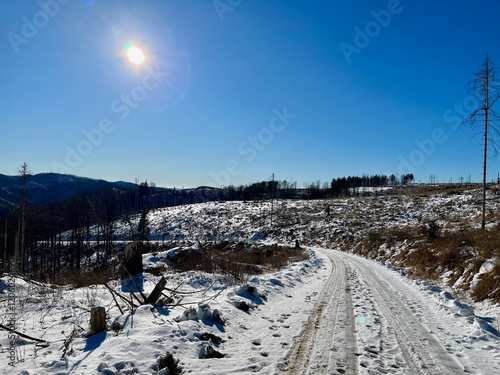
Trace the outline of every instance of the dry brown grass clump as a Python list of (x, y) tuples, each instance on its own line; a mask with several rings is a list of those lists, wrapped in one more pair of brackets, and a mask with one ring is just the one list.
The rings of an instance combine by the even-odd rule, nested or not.
[(480, 229), (473, 229), (448, 233), (440, 233), (435, 235), (424, 237), (421, 240), (414, 243), (413, 251), (404, 255), (404, 262), (406, 266), (412, 267), (412, 274), (416, 276), (431, 279), (437, 279), (444, 271), (453, 271), (449, 284), (452, 286), (460, 277), (464, 278), (463, 288), (468, 290), (470, 282), (479, 269), (484, 260), (489, 259), (500, 249), (500, 234), (497, 227), (488, 231), (484, 231)]
[(105, 284), (116, 276), (111, 273), (100, 272), (96, 272), (89, 270), (69, 270), (64, 272), (63, 272), (55, 282), (56, 285), (72, 285), (78, 288), (83, 287), (87, 287), (93, 285), (100, 285)]
[(497, 303), (500, 303), (500, 262), (497, 261), (492, 271), (481, 276), (476, 287), (473, 291), (472, 296), (476, 301), (481, 301), (487, 299), (491, 299)]
[(374, 258), (381, 254), (380, 247), (385, 244), (387, 249), (390, 249), (395, 246), (404, 242), (404, 241), (413, 242), (421, 238), (421, 235), (416, 227), (403, 227), (381, 228), (370, 230), (365, 238), (364, 237), (359, 241), (356, 252), (369, 257)]
[(275, 245), (249, 249), (244, 247), (239, 247), (235, 249), (229, 249), (209, 248), (198, 250), (186, 251), (180, 252), (171, 259), (171, 267), (176, 270), (181, 272), (195, 270), (210, 273), (219, 273), (233, 277), (236, 280), (245, 280), (251, 275), (257, 274), (267, 271), (273, 271), (297, 261), (302, 261), (308, 259), (308, 254), (304, 249), (300, 248), (284, 247)]
[[(354, 244), (355, 251), (369, 257), (385, 260), (392, 256), (392, 260), (399, 266), (409, 267), (409, 274), (415, 277), (431, 280), (436, 280), (445, 272), (452, 271), (449, 277), (449, 285), (453, 287), (460, 278), (461, 280), (460, 289), (469, 290), (471, 283), (484, 261), (497, 257), (500, 250), (500, 224), (486, 231), (479, 229), (472, 229), (450, 232), (445, 232), (431, 222), (424, 227), (404, 227), (384, 229), (380, 228), (369, 231), (366, 236)], [(500, 265), (497, 264), (492, 272), (483, 275), (473, 292), (473, 298), (480, 300), (486, 298), (492, 298), (500, 302)], [(396, 256), (394, 250), (399, 248), (400, 252)]]
[(404, 193), (409, 196), (416, 195), (423, 196), (421, 197), (432, 196), (438, 194), (448, 194), (452, 195), (454, 194), (458, 194), (480, 188), (482, 186), (479, 184), (443, 184), (439, 185), (419, 185), (409, 186), (404, 189)]

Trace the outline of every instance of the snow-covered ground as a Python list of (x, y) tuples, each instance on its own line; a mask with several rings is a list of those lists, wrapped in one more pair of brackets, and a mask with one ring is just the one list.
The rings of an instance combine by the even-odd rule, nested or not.
[[(48, 347), (41, 347), (29, 339), (18, 338), (16, 355), (24, 361), (9, 367), (7, 332), (2, 331), (0, 356), (1, 374), (168, 374), (165, 370), (158, 372), (158, 359), (168, 351), (176, 358), (183, 373), (202, 374), (233, 374), (238, 373), (289, 374), (376, 374), (383, 373), (406, 374), (500, 374), (500, 344), (496, 317), (500, 309), (492, 309), (489, 316), (476, 316), (473, 307), (462, 303), (432, 284), (410, 280), (397, 271), (358, 256), (332, 250), (312, 249), (310, 260), (289, 265), (279, 271), (252, 278), (243, 284), (227, 285), (222, 278), (196, 272), (168, 275), (168, 290), (179, 288), (173, 294), (177, 307), (153, 309), (149, 304), (121, 314), (108, 291), (100, 286), (76, 289), (63, 289), (29, 283), (16, 279), (18, 331), (47, 341)], [(121, 328), (85, 338), (89, 317), (88, 309), (94, 305), (106, 306), (110, 323), (119, 321)], [(145, 274), (144, 291), (150, 292), (159, 278)], [(223, 358), (203, 359), (208, 345), (223, 354)], [(221, 344), (202, 340), (202, 333), (210, 333), (222, 339)], [(214, 323), (210, 317), (217, 308), (225, 323)], [(7, 277), (2, 277), (2, 302), (5, 302)], [(235, 306), (244, 300), (251, 308), (245, 312)], [(117, 281), (112, 287), (121, 290)], [(69, 342), (72, 331), (75, 337)]]
[[(281, 374), (382, 374), (500, 374), (499, 306), (487, 301), (474, 304), (463, 294), (460, 301), (442, 277), (439, 285), (407, 278), (405, 270), (392, 267), (389, 259), (383, 264), (335, 249), (376, 228), (402, 228), (435, 220), (445, 231), (480, 225), (478, 191), (427, 197), (385, 196), (321, 201), (233, 202), (209, 203), (155, 210), (148, 214), (152, 238), (160, 243), (186, 248), (212, 242), (281, 243), (309, 245), (310, 260), (294, 263), (276, 271), (250, 277), (244, 282), (236, 283), (224, 276), (193, 271), (181, 273), (164, 272), (167, 283), (166, 294), (173, 298), (168, 307), (140, 306), (132, 312), (121, 299), (122, 315), (109, 291), (101, 285), (77, 289), (36, 284), (16, 278), (16, 331), (47, 341), (39, 344), (27, 338), (18, 338), (15, 367), (9, 366), (9, 332), (0, 329), (0, 374), (168, 374), (166, 370), (158, 370), (158, 362), (169, 351), (179, 362), (179, 369), (185, 374)], [(115, 329), (86, 338), (91, 306), (105, 306), (110, 327), (115, 322)], [(5, 274), (0, 281), (1, 324), (7, 326), (10, 278)], [(164, 264), (167, 250), (143, 256), (145, 268)], [(489, 196), (490, 226), (498, 220), (499, 201), (497, 196)], [(116, 223), (117, 240), (129, 240), (129, 223)], [(150, 293), (161, 277), (144, 273), (144, 291)], [(222, 354), (223, 358), (204, 359), (209, 347)], [(490, 272), (496, 258), (484, 262), (479, 272)], [(109, 284), (115, 291), (122, 291), (118, 280)], [(223, 324), (216, 318), (215, 309), (222, 316)], [(245, 305), (250, 308), (246, 311), (239, 309)]]
[[(176, 303), (177, 307), (153, 309), (150, 305), (141, 306), (132, 313), (129, 309), (122, 315), (113, 301), (111, 294), (102, 286), (74, 289), (56, 289), (16, 279), (16, 296), (20, 306), (17, 312), (17, 330), (48, 342), (48, 347), (42, 348), (29, 339), (18, 338), (16, 355), (24, 361), (9, 367), (9, 339), (5, 330), (1, 334), (0, 373), (13, 374), (167, 374), (166, 370), (158, 372), (158, 358), (169, 352), (179, 361), (179, 367), (184, 373), (203, 374), (247, 373), (274, 373), (293, 343), (293, 338), (300, 333), (331, 270), (331, 266), (322, 254), (312, 253), (310, 260), (292, 264), (277, 272), (250, 279), (247, 283), (228, 285), (224, 278), (196, 272), (167, 275), (167, 287)], [(88, 309), (97, 305), (106, 307), (109, 323), (118, 322), (122, 327), (116, 332), (112, 330), (86, 338), (90, 315)], [(203, 359), (208, 344), (225, 356), (220, 359)], [(145, 274), (144, 287), (146, 293), (150, 292), (160, 278)], [(221, 338), (224, 342), (219, 344), (199, 339), (203, 333), (209, 333)], [(214, 323), (210, 317), (214, 310), (219, 311), (225, 324)], [(2, 305), (6, 298), (7, 277), (2, 277)], [(247, 312), (236, 307), (243, 300), (250, 307)], [(76, 335), (69, 345), (65, 344), (73, 331)], [(120, 291), (120, 285), (117, 281), (112, 287)], [(251, 295), (248, 291), (248, 285), (255, 287)]]

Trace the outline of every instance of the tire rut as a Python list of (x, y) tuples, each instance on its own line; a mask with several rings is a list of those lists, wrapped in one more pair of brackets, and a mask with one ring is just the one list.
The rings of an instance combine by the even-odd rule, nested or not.
[(449, 354), (443, 346), (414, 315), (397, 297), (373, 271), (366, 265), (362, 261), (349, 257), (348, 263), (357, 270), (366, 283), (372, 291), (376, 302), (381, 312), (392, 327), (401, 351), (408, 367), (408, 374), (420, 375), (463, 374), (465, 369)]
[(353, 308), (350, 283), (352, 276), (350, 269), (340, 257), (336, 256), (330, 251), (322, 251), (323, 254), (327, 255), (332, 264), (332, 273), (327, 281), (318, 298), (312, 313), (301, 335), (296, 341), (294, 346), (280, 369), (281, 373), (292, 374), (357, 374), (358, 361), (356, 355), (356, 338)]

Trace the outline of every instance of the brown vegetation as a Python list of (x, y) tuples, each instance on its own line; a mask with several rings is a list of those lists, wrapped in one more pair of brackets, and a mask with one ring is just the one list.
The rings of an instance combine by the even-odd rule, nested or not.
[(116, 276), (112, 273), (101, 272), (97, 272), (90, 270), (70, 270), (63, 272), (60, 276), (55, 282), (56, 285), (71, 285), (77, 288), (90, 286), (93, 285), (102, 285), (113, 279)]
[(230, 276), (239, 281), (247, 279), (250, 275), (262, 273), (264, 271), (272, 271), (297, 261), (307, 260), (308, 256), (302, 248), (285, 247), (274, 245), (272, 246), (264, 246), (257, 248), (251, 248), (239, 247), (235, 249), (223, 250), (216, 248), (209, 248), (197, 250), (183, 251), (178, 253), (171, 260), (171, 267), (176, 270), (182, 272), (192, 270), (196, 270), (209, 273), (219, 273)]
[(493, 299), (496, 303), (500, 303), (500, 263), (497, 261), (492, 271), (488, 273), (482, 275), (477, 285), (472, 294), (472, 296), (476, 301), (480, 301), (486, 299)]
[[(394, 265), (407, 268), (410, 276), (431, 280), (436, 280), (446, 272), (451, 271), (447, 284), (452, 288), (460, 278), (461, 279), (460, 288), (465, 291), (471, 289), (471, 283), (485, 261), (497, 257), (500, 249), (500, 224), (488, 230), (476, 229), (470, 229), (451, 231), (443, 231), (433, 222), (419, 228), (409, 226), (370, 230), (367, 235), (357, 242), (351, 243), (357, 253), (384, 261), (390, 259)], [(492, 272), (481, 275), (478, 283), (470, 295), (477, 301), (490, 298), (500, 303), (500, 264), (497, 263)]]

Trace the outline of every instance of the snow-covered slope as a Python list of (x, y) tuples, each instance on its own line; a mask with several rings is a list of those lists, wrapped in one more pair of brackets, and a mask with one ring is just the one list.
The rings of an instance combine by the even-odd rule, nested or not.
[[(392, 373), (399, 374), (497, 374), (500, 369), (500, 343), (495, 321), (500, 309), (492, 309), (489, 316), (476, 316), (474, 308), (456, 300), (448, 293), (429, 283), (411, 281), (397, 271), (358, 256), (330, 250), (314, 249), (309, 261), (291, 264), (279, 271), (252, 278), (246, 283), (229, 285), (224, 278), (192, 271), (167, 276), (167, 292), (175, 302), (175, 306), (167, 308), (146, 305), (120, 313), (110, 293), (102, 286), (73, 289), (36, 285), (16, 278), (17, 308), (17, 330), (33, 337), (45, 340), (48, 344), (40, 345), (29, 339), (18, 338), (16, 352), (15, 367), (9, 366), (9, 339), (5, 331), (1, 338), (0, 374), (169, 374), (166, 370), (158, 370), (159, 361), (169, 351), (178, 362), (178, 367), (183, 373), (204, 374), (262, 373), (325, 374), (339, 373), (356, 374)], [(110, 326), (115, 322), (115, 329), (86, 338), (90, 306), (105, 306)], [(159, 278), (145, 274), (144, 289), (149, 293)], [(2, 306), (6, 301), (9, 279), (2, 277)], [(208, 345), (225, 357), (205, 359)], [(223, 322), (214, 322), (214, 310), (219, 312)], [(237, 308), (243, 301), (249, 306), (247, 312)], [(122, 289), (116, 281), (109, 286), (116, 290)]]
[[(16, 358), (15, 367), (9, 366), (9, 339), (6, 331), (2, 332), (0, 343), (4, 349), (0, 356), (0, 373), (33, 375), (54, 374), (167, 374), (166, 370), (158, 371), (158, 360), (169, 351), (179, 362), (179, 367), (184, 373), (203, 374), (248, 373), (273, 373), (307, 320), (316, 298), (331, 270), (331, 266), (321, 254), (312, 253), (309, 261), (292, 264), (277, 272), (250, 279), (247, 283), (230, 285), (223, 277), (196, 272), (166, 275), (168, 293), (173, 299), (175, 307), (159, 307), (155, 309), (148, 304), (133, 310), (127, 309), (121, 314), (107, 289), (103, 286), (74, 289), (31, 284), (19, 279), (14, 280), (18, 307), (16, 314), (16, 329), (33, 337), (45, 340), (48, 346), (43, 348), (32, 340), (21, 338), (17, 339)], [(105, 306), (110, 324), (119, 322), (120, 328), (86, 338), (90, 314), (89, 309), (94, 306)], [(144, 289), (147, 294), (151, 291), (159, 278), (145, 274)], [(206, 349), (209, 345), (225, 356), (220, 359), (204, 359)], [(6, 302), (9, 279), (3, 276), (1, 283), (2, 308)], [(202, 334), (211, 334), (225, 341), (218, 345), (213, 337), (209, 342), (202, 339)], [(215, 323), (211, 317), (214, 310), (219, 311), (224, 323)], [(243, 300), (249, 307), (248, 312), (237, 308)], [(116, 282), (109, 285), (118, 292), (122, 287)]]
[[(404, 269), (393, 267), (387, 251), (402, 252), (404, 247), (386, 248), (382, 263), (344, 252), (320, 249), (346, 247), (379, 228), (404, 228), (436, 221), (444, 231), (480, 225), (478, 191), (425, 197), (389, 196), (321, 201), (230, 202), (199, 204), (151, 211), (148, 215), (152, 240), (169, 247), (186, 248), (213, 243), (281, 243), (313, 246), (310, 259), (236, 283), (225, 276), (193, 271), (175, 274), (168, 266), (164, 274), (167, 281), (166, 295), (171, 298), (167, 307), (141, 306), (132, 310), (119, 298), (117, 303), (102, 284), (78, 289), (31, 283), (4, 275), (0, 284), (1, 324), (8, 325), (9, 285), (15, 280), (16, 316), (16, 331), (46, 341), (38, 344), (29, 338), (18, 337), (14, 367), (9, 366), (10, 337), (7, 331), (1, 330), (0, 374), (167, 374), (167, 369), (159, 370), (159, 364), (169, 351), (177, 361), (180, 371), (193, 374), (278, 373), (306, 374), (359, 373), (433, 374), (450, 373), (495, 374), (500, 373), (500, 345), (498, 331), (500, 307), (487, 301), (475, 304), (456, 298), (444, 279), (438, 284), (409, 279)], [(98, 305), (106, 308), (110, 330), (87, 338), (90, 308)], [(146, 268), (165, 264), (168, 251), (158, 248), (143, 257)], [(490, 194), (488, 203), (493, 213), (489, 218), (490, 226), (498, 221), (499, 197)], [(130, 240), (130, 224), (123, 222), (115, 225), (117, 240)], [(150, 293), (161, 277), (144, 273), (144, 292)], [(109, 286), (126, 298), (131, 298), (117, 280)], [(205, 359), (209, 347), (222, 354), (224, 358)], [(492, 258), (479, 269), (486, 274), (496, 260)]]

